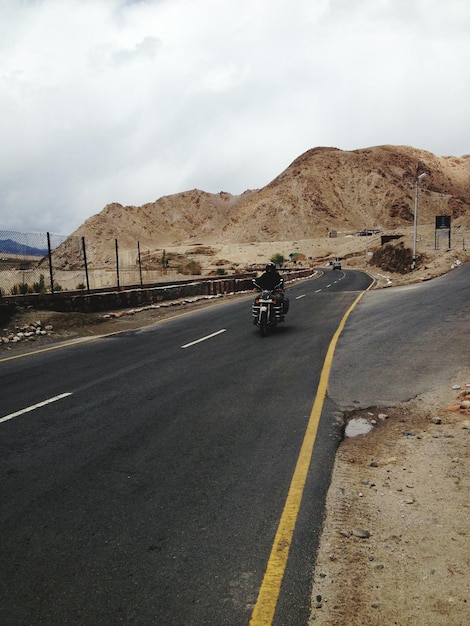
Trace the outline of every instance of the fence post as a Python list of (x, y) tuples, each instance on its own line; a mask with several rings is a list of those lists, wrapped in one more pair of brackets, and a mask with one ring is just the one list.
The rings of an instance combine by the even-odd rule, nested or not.
[(138, 250), (138, 263), (139, 267), (140, 285), (142, 289), (143, 284), (142, 275), (141, 256), (140, 247), (140, 243), (138, 240), (137, 244)]
[(120, 288), (119, 269), (119, 260), (118, 245), (118, 241), (119, 240), (115, 239), (115, 245), (116, 261), (116, 265), (117, 285), (117, 289), (119, 292)]
[(47, 232), (48, 255), (49, 266), (49, 270), (51, 287), (51, 292), (53, 298), (54, 296), (54, 286), (53, 275), (52, 260), (51, 245), (50, 238), (50, 234), (51, 233)]
[(89, 279), (88, 272), (87, 259), (86, 254), (85, 239), (83, 235), (82, 238), (82, 248), (84, 261), (85, 271), (87, 290), (88, 295), (90, 292)]

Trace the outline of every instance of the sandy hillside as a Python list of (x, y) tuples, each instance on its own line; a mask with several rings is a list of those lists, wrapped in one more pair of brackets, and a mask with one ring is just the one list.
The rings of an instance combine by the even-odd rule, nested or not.
[[(468, 226), (470, 213), (470, 155), (438, 157), (428, 152), (405, 146), (379, 146), (355, 151), (344, 151), (333, 148), (314, 148), (300, 156), (269, 184), (259, 190), (249, 190), (238, 196), (222, 191), (215, 193), (193, 190), (163, 197), (141, 206), (123, 206), (117, 203), (110, 204), (80, 226), (54, 254), (57, 267), (69, 268), (79, 264), (81, 251), (80, 243), (82, 236), (86, 242), (88, 262), (94, 267), (105, 267), (114, 261), (116, 238), (123, 255), (128, 251), (135, 259), (137, 243), (150, 254), (183, 248), (184, 252), (196, 246), (222, 247), (226, 245), (317, 240), (327, 237), (330, 232), (351, 233), (365, 229), (379, 229), (383, 232), (394, 232), (413, 225), (416, 174), (427, 172), (419, 187), (419, 223), (433, 225), (436, 215), (450, 215), (455, 226), (464, 223)], [(224, 251), (225, 256), (217, 254), (213, 259), (238, 263), (241, 259)]]

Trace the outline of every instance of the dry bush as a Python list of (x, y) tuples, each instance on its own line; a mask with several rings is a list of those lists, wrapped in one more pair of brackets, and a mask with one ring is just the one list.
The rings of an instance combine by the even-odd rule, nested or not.
[(209, 246), (204, 246), (200, 245), (191, 250), (187, 250), (185, 254), (190, 255), (199, 255), (212, 256), (216, 254), (216, 250), (213, 248)]
[[(404, 247), (403, 242), (401, 242), (396, 245), (387, 244), (375, 250), (371, 259), (371, 263), (385, 271), (405, 274), (411, 271), (413, 256), (412, 250)], [(417, 255), (416, 259), (417, 265), (424, 260), (424, 255)]]
[(178, 273), (185, 275), (202, 275), (202, 269), (201, 264), (193, 260), (192, 260), (184, 264), (180, 264), (177, 268)]

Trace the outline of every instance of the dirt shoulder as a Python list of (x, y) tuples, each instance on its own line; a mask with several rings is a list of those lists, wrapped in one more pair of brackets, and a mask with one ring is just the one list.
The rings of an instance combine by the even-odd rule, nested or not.
[(373, 427), (369, 433), (345, 439), (339, 447), (327, 500), (325, 521), (315, 568), (310, 623), (325, 626), (381, 626), (385, 624), (420, 625), (464, 626), (469, 623), (470, 608), (469, 585), (470, 557), (469, 545), (470, 493), (470, 401), (470, 368), (454, 383), (461, 388), (454, 390), (451, 382), (411, 401), (383, 411), (374, 409), (350, 414), (349, 419), (366, 421)]

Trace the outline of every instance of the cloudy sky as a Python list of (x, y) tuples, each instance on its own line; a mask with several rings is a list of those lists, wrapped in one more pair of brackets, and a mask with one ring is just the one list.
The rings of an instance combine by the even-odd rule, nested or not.
[(224, 191), (237, 194), (266, 185), (303, 152), (317, 146), (333, 146), (347, 151), (382, 144), (409, 145), (441, 155), (470, 154), (470, 4), (469, 0), (192, 0), (0, 0), (0, 230), (69, 234), (107, 204), (140, 205), (160, 197), (195, 188), (214, 193)]

